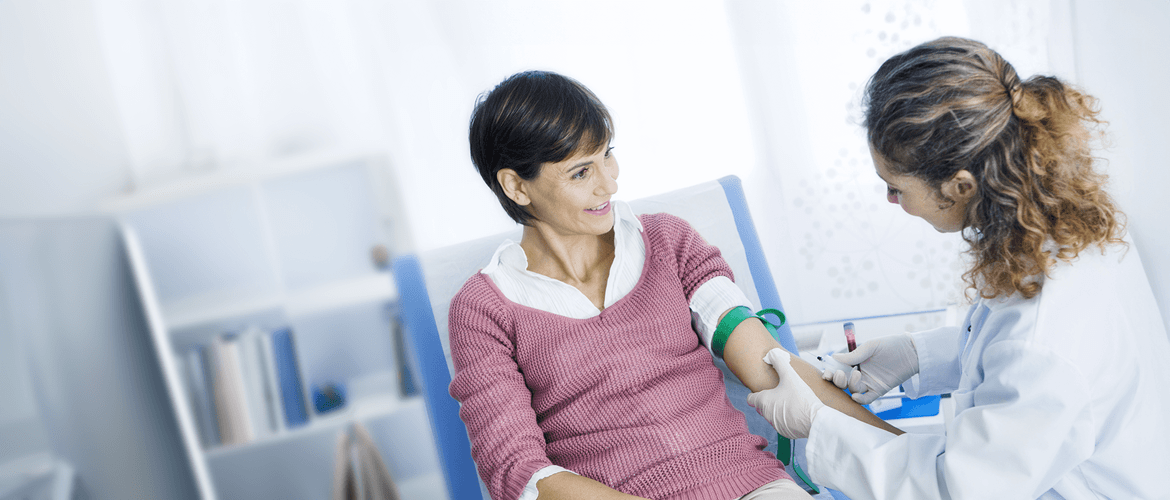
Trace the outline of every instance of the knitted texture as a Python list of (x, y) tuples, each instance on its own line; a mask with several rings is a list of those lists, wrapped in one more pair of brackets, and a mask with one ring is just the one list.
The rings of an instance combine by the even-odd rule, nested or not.
[(744, 417), (727, 399), (721, 373), (690, 324), (689, 298), (710, 277), (732, 274), (716, 247), (709, 245), (683, 220), (667, 214), (641, 215), (647, 252), (643, 273), (634, 290), (593, 318), (571, 319), (510, 302), (482, 272), (471, 277), (450, 303), (450, 342), (455, 370), (449, 393), (462, 404), (460, 415), (468, 429), (477, 468), (494, 500), (516, 500), (534, 472), (555, 464), (629, 494), (656, 499), (733, 499), (773, 480), (789, 477), (778, 460), (762, 450), (767, 441), (748, 432)]

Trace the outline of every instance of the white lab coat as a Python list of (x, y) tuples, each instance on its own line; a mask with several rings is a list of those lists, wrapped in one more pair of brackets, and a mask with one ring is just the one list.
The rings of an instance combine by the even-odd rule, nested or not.
[(1093, 499), (1170, 499), (1170, 342), (1133, 244), (1127, 249), (1117, 245), (1104, 255), (1094, 247), (1084, 250), (1075, 262), (1058, 264), (1035, 297), (982, 300), (973, 305), (961, 327), (946, 327), (912, 335), (919, 355), (920, 374), (904, 384), (910, 397), (951, 392), (956, 412), (944, 435), (908, 434), (896, 437), (826, 408), (815, 418), (805, 450), (812, 480), (844, 492), (852, 499), (949, 498), (977, 499), (1040, 498)]

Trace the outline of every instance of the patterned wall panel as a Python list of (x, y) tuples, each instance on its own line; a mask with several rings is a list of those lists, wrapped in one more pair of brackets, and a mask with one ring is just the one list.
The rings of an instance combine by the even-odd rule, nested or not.
[[(922, 314), (963, 302), (963, 251), (968, 246), (958, 234), (939, 234), (929, 224), (886, 202), (886, 186), (875, 173), (861, 124), (862, 92), (869, 77), (885, 59), (916, 44), (946, 35), (979, 38), (1012, 60), (1013, 54), (1022, 60), (1021, 75), (1044, 70), (1048, 1), (979, 4), (924, 1), (860, 1), (849, 4), (834, 2), (804, 2), (729, 4), (729, 17), (740, 32), (737, 39), (749, 102), (756, 125), (760, 167), (746, 182), (769, 259), (794, 325), (805, 325), (871, 316), (903, 315), (898, 324), (908, 330), (931, 328), (944, 321), (945, 313)], [(995, 12), (1003, 7), (1012, 11), (1012, 22), (995, 24)]]

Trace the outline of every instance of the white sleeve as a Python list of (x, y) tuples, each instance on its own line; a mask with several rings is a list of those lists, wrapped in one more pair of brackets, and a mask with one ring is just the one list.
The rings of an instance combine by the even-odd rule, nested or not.
[(705, 282), (692, 296), (690, 307), (697, 317), (694, 322), (696, 330), (704, 344), (711, 350), (711, 341), (718, 324), (721, 315), (730, 309), (739, 306), (745, 306), (751, 308), (750, 302), (742, 291), (732, 280), (725, 276), (717, 276)]
[(960, 376), (960, 356), (962, 351), (961, 338), (962, 329), (957, 326), (947, 326), (910, 334), (918, 357), (919, 372), (903, 384), (907, 397), (913, 398), (950, 392), (958, 387)]
[(527, 483), (518, 500), (536, 500), (539, 495), (537, 487), (537, 482), (556, 473), (563, 472), (575, 473), (566, 469), (554, 465), (552, 466), (547, 466), (537, 471)]
[(1020, 341), (1006, 341), (986, 348), (982, 357), (983, 381), (970, 390), (951, 393), (958, 406), (970, 405), (948, 424), (945, 436), (909, 433), (896, 437), (827, 408), (818, 413), (812, 427), (806, 450), (811, 479), (839, 490), (855, 500), (883, 498), (1038, 498), (1054, 486), (1060, 478), (1091, 455), (1094, 445), (1094, 425), (1087, 397), (1069, 388), (1086, 387), (1085, 377), (1067, 360), (1051, 352), (1031, 347)]

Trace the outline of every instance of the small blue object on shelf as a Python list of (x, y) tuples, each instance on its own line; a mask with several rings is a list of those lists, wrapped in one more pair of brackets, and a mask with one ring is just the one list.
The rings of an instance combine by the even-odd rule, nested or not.
[(323, 414), (344, 406), (345, 404), (345, 393), (344, 386), (337, 384), (326, 384), (314, 388), (313, 395), (314, 406), (318, 414)]
[(899, 407), (876, 413), (876, 416), (884, 420), (929, 416), (933, 416), (939, 414), (940, 404), (940, 396), (926, 396), (916, 399), (912, 399), (905, 397), (901, 397), (901, 406)]
[(288, 427), (295, 427), (306, 424), (308, 420), (307, 411), (291, 331), (286, 328), (273, 332), (273, 351), (281, 395), (281, 399)]

